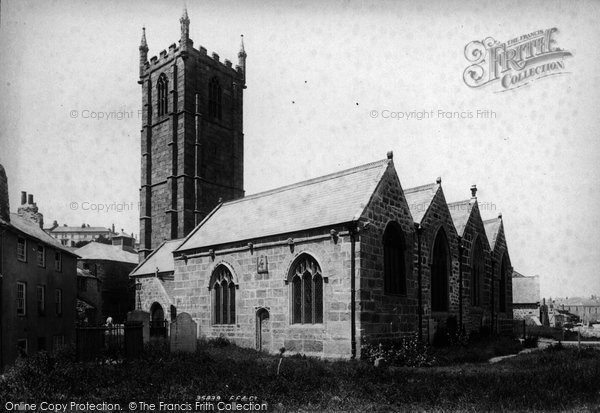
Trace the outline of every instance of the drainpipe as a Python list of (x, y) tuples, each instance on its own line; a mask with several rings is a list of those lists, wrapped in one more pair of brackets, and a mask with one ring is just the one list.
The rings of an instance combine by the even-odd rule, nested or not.
[(421, 246), (421, 241), (422, 229), (421, 224), (415, 223), (415, 227), (416, 231), (418, 248), (418, 291), (417, 295), (418, 301), (418, 336), (419, 342), (422, 342), (423, 328), (422, 324), (423, 322), (423, 316), (422, 293), (422, 270), (421, 253), (422, 255)]
[(495, 307), (495, 290), (494, 286), (495, 282), (495, 261), (492, 257), (492, 261), (491, 288), (491, 328), (492, 336), (494, 333), (494, 327)]
[(463, 258), (464, 248), (462, 242), (462, 237), (458, 235), (458, 241), (459, 263), (459, 321), (460, 331), (462, 332), (464, 328), (463, 325)]
[(353, 223), (350, 229), (351, 249), (351, 294), (350, 298), (351, 304), (351, 358), (354, 359), (356, 358), (356, 322), (355, 318), (356, 314), (355, 308), (356, 304), (355, 291), (355, 282), (356, 266), (355, 259), (356, 249), (355, 245), (358, 235), (358, 230), (357, 223)]

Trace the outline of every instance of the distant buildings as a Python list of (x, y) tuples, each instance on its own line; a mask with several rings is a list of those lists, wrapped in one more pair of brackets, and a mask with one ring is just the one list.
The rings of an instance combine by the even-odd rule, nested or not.
[[(584, 324), (594, 323), (600, 321), (600, 299), (596, 296), (592, 296), (589, 298), (575, 297), (559, 298), (549, 299), (549, 310), (552, 314), (553, 311), (558, 314), (571, 314), (570, 320), (576, 322), (581, 322)], [(575, 320), (573, 316), (577, 316), (579, 320)]]
[(4, 169), (0, 164), (0, 336), (0, 370), (11, 364), (19, 354), (25, 355), (41, 350), (55, 350), (74, 340), (74, 332), (76, 289), (76, 255), (42, 230), (43, 217), (33, 200), (33, 196), (22, 192), (21, 203), (17, 214), (9, 212), (8, 184)]
[(512, 278), (513, 300), (513, 313), (514, 319), (522, 319), (531, 320), (536, 324), (540, 323), (541, 318), (540, 311), (540, 284), (539, 275), (530, 276), (526, 276), (516, 271), (513, 271)]
[(133, 250), (136, 249), (136, 241), (134, 235), (125, 233), (122, 228), (120, 232), (116, 232), (113, 224), (112, 228), (100, 227), (92, 227), (88, 224), (83, 224), (80, 226), (67, 226), (66, 224), (59, 226), (57, 221), (54, 221), (52, 226), (45, 229), (47, 233), (59, 241), (62, 245), (70, 247), (78, 247), (77, 243), (96, 241), (102, 238), (113, 241), (113, 245), (120, 245), (129, 247)]
[[(91, 242), (75, 251), (80, 257), (77, 265), (81, 272), (78, 278), (78, 299), (93, 307), (94, 311), (87, 307), (86, 312), (88, 321), (104, 321), (110, 316), (116, 324), (123, 322), (128, 311), (134, 310), (135, 300), (135, 286), (133, 280), (129, 278), (129, 273), (138, 265), (138, 255), (128, 245), (109, 245), (97, 242)], [(121, 241), (126, 237), (119, 237)]]

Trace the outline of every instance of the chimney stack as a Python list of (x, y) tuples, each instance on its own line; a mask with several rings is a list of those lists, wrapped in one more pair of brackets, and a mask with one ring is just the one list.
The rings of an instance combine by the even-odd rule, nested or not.
[(0, 164), (0, 219), (6, 222), (10, 222), (10, 210), (9, 205), (8, 186), (7, 177), (3, 166)]
[(37, 206), (34, 202), (34, 197), (32, 193), (28, 195), (26, 191), (21, 191), (21, 200), (22, 204), (17, 211), (18, 215), (32, 222), (37, 223), (43, 230), (43, 214), (40, 213)]

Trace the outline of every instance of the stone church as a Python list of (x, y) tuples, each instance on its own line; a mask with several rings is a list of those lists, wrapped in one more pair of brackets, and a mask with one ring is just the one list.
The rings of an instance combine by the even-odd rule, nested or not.
[(310, 180), (247, 196), (243, 188), (243, 92), (246, 87), (246, 56), (243, 39), (236, 66), (201, 47), (195, 49), (189, 35), (189, 18), (185, 10), (180, 20), (181, 40), (148, 61), (148, 47), (144, 31), (140, 47), (140, 81), (143, 97), (141, 190), (141, 238), (140, 263), (131, 275), (138, 285), (136, 308), (149, 312), (154, 325), (171, 322), (179, 313), (189, 313), (198, 325), (198, 337), (227, 337), (238, 345), (275, 353), (283, 346), (288, 352), (327, 357), (360, 357), (361, 344), (367, 340), (415, 334), (423, 341), (433, 341), (436, 331), (500, 329), (503, 320), (511, 319), (511, 268), (501, 216), (488, 222), (481, 219), (474, 186), (468, 200), (447, 204), (440, 182), (403, 190), (390, 151), (384, 159)]

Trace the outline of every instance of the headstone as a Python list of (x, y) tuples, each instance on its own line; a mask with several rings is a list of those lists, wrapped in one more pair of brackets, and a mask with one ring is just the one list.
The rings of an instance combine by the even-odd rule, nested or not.
[(131, 311), (127, 313), (127, 321), (141, 321), (143, 325), (142, 331), (143, 333), (143, 342), (146, 343), (149, 341), (150, 335), (150, 314), (147, 312), (137, 310)]
[(197, 323), (193, 320), (189, 314), (184, 312), (178, 315), (175, 321), (170, 324), (170, 348), (172, 352), (182, 351), (183, 352), (195, 352), (197, 347)]

